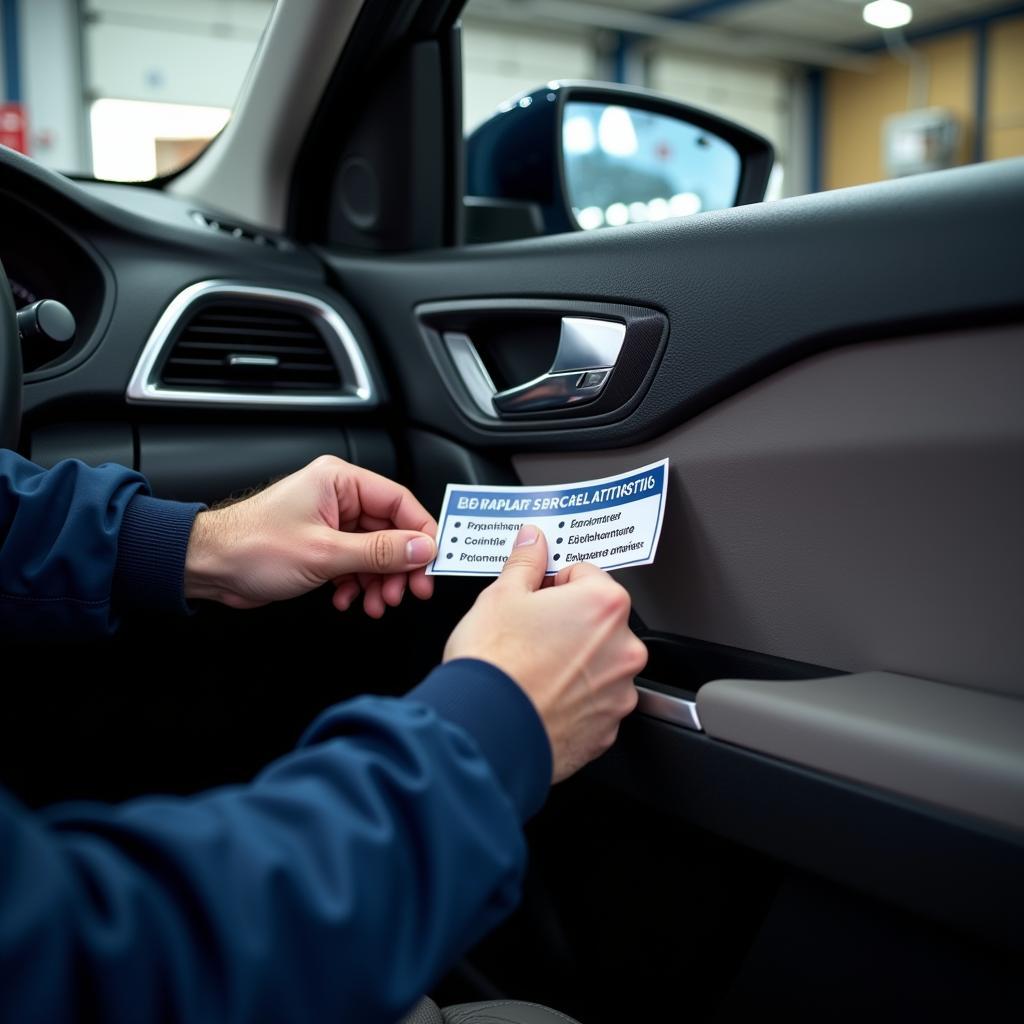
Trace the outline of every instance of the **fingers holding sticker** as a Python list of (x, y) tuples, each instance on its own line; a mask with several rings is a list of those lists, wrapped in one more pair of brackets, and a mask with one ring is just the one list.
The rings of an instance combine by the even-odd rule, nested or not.
[[(526, 523), (517, 534), (503, 572), (482, 594), (453, 632), (445, 648), (445, 661), (471, 657), (495, 664), (520, 685), (535, 706), (551, 743), (554, 782), (564, 779), (609, 748), (615, 740), (620, 721), (636, 707), (637, 695), (633, 679), (646, 666), (647, 650), (629, 629), (630, 598), (626, 590), (604, 571), (590, 564), (577, 564), (553, 577), (545, 575), (547, 556), (545, 535), (534, 526)], [(544, 587), (544, 581), (561, 579), (561, 585)]]

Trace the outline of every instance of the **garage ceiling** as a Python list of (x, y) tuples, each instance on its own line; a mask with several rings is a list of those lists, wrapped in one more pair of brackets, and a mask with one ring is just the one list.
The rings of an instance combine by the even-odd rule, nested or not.
[[(862, 21), (863, 0), (621, 0), (471, 0), (467, 11), (497, 21), (533, 28), (585, 28), (609, 31), (637, 39), (659, 40), (685, 49), (743, 59), (758, 58), (812, 66), (863, 69), (868, 65), (863, 50), (883, 44), (883, 33)], [(917, 34), (956, 25), (990, 14), (1021, 7), (1010, 0), (910, 0), (915, 16), (906, 33), (911, 40)]]
[[(864, 0), (595, 0), (602, 6), (662, 15), (682, 20), (696, 20), (708, 25), (745, 31), (789, 36), (796, 39), (845, 45), (859, 45), (879, 39), (880, 31), (866, 25), (861, 16)], [(1010, 6), (1009, 0), (908, 0), (914, 10), (914, 18), (907, 30), (909, 34), (969, 19)]]

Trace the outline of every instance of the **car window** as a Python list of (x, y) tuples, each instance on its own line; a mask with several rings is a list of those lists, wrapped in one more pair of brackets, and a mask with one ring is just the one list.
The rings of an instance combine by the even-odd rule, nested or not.
[(512, 4), (489, 0), (469, 0), (463, 19), (464, 121), (468, 133), (513, 95), (556, 79), (594, 79), (646, 87), (740, 123), (769, 138), (776, 150), (776, 163), (766, 198), (797, 195), (1024, 153), (1024, 13), (997, 0), (876, 0), (771, 0), (688, 0), (632, 0), (625, 4), (589, 0)]
[(2, 80), (4, 88), (0, 140), (58, 170), (110, 180), (141, 181), (169, 174), (191, 161), (226, 124), (272, 11), (275, 0), (83, 0), (79, 3), (36, 0), (31, 3), (5, 4)]

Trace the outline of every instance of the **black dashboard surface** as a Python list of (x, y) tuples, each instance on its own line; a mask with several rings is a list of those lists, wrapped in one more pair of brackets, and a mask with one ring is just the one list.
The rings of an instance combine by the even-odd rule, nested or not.
[(66, 359), (27, 375), (24, 390), (24, 413), (30, 418), (44, 410), (71, 405), (79, 412), (86, 408), (123, 405), (126, 386), (147, 336), (172, 298), (190, 284), (206, 279), (228, 279), (296, 288), (338, 305), (338, 293), (326, 286), (321, 263), (310, 252), (290, 246), (283, 250), (211, 230), (192, 217), (192, 205), (141, 187), (72, 182), (11, 151), (0, 149), (0, 212), (5, 229), (0, 237), (0, 255), (10, 276), (36, 298), (56, 298), (68, 305), (80, 323), (74, 350)]
[[(73, 311), (79, 327), (72, 349), (59, 359), (24, 375), (21, 450), (45, 466), (68, 457), (117, 462), (143, 471), (158, 496), (209, 502), (293, 471), (317, 455), (330, 452), (386, 474), (396, 475), (395, 452), (381, 372), (373, 357), (374, 346), (356, 311), (326, 282), (324, 266), (312, 252), (280, 239), (264, 244), (208, 226), (218, 212), (206, 210), (202, 219), (195, 216), (195, 205), (144, 187), (72, 181), (0, 146), (0, 257), (16, 283), (37, 298), (59, 299)], [(382, 402), (338, 410), (290, 405), (273, 408), (253, 402), (185, 404), (168, 400), (128, 404), (125, 392), (146, 343), (169, 303), (190, 285), (205, 281), (232, 282), (292, 291), (317, 298), (339, 313), (362, 351)]]
[[(1024, 282), (1019, 273), (1019, 210), (1024, 204), (1024, 160), (1003, 161), (596, 235), (582, 233), (421, 253), (377, 255), (258, 244), (199, 224), (189, 203), (148, 187), (72, 182), (11, 151), (0, 150), (0, 202), (15, 201), (65, 232), (64, 258), (38, 260), (60, 290), (75, 275), (73, 251), (88, 253), (105, 278), (92, 335), (69, 361), (29, 376), (23, 393), (26, 417), (53, 418), (95, 407), (124, 409), (125, 389), (146, 339), (169, 302), (187, 285), (207, 279), (226, 279), (300, 289), (339, 308), (355, 328), (371, 360), (376, 353), (404, 420), (478, 450), (592, 449), (624, 446), (656, 435), (747, 385), (817, 350), (866, 339), (1017, 317), (1024, 308)], [(484, 299), (547, 299), (633, 303), (662, 311), (670, 326), (658, 373), (639, 402), (621, 419), (581, 416), (569, 426), (548, 421), (483, 426), (466, 419), (443, 386), (418, 331), (414, 309), (424, 302)], [(31, 256), (47, 246), (8, 230), (1, 245), (18, 278), (21, 248)]]
[(113, 276), (107, 263), (92, 246), (66, 224), (60, 224), (41, 210), (25, 203), (10, 192), (0, 192), (0, 222), (6, 226), (0, 241), (0, 259), (5, 269), (17, 309), (21, 309), (41, 299), (57, 300), (68, 308), (76, 320), (77, 330), (71, 342), (55, 351), (49, 346), (38, 352), (38, 345), (22, 348), (28, 381), (44, 379), (54, 373), (57, 363), (67, 365), (80, 362), (95, 345), (109, 319), (115, 293)]

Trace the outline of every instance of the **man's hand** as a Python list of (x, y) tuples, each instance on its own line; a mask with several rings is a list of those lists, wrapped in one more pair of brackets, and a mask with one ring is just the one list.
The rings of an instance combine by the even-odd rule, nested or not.
[(576, 564), (563, 570), (546, 586), (547, 545), (543, 534), (531, 525), (522, 529), (500, 578), (483, 592), (449, 638), (443, 660), (465, 657), (479, 658), (496, 665), (517, 681), (534, 703), (546, 729), (553, 753), (553, 782), (560, 782), (609, 748), (615, 741), (620, 721), (634, 709), (638, 696), (632, 681), (647, 663), (647, 649), (627, 626), (631, 600), (626, 590), (593, 564)]
[(421, 600), (431, 597), (434, 582), (422, 569), (434, 557), (437, 523), (407, 489), (379, 475), (324, 455), (302, 469), (238, 504), (198, 514), (190, 540), (185, 565), (185, 597), (216, 600), (236, 608), (251, 608), (300, 595), (331, 580), (335, 586), (333, 604), (345, 611), (363, 590), (365, 611), (374, 619), (383, 616), (386, 606), (398, 606), (407, 588)]

